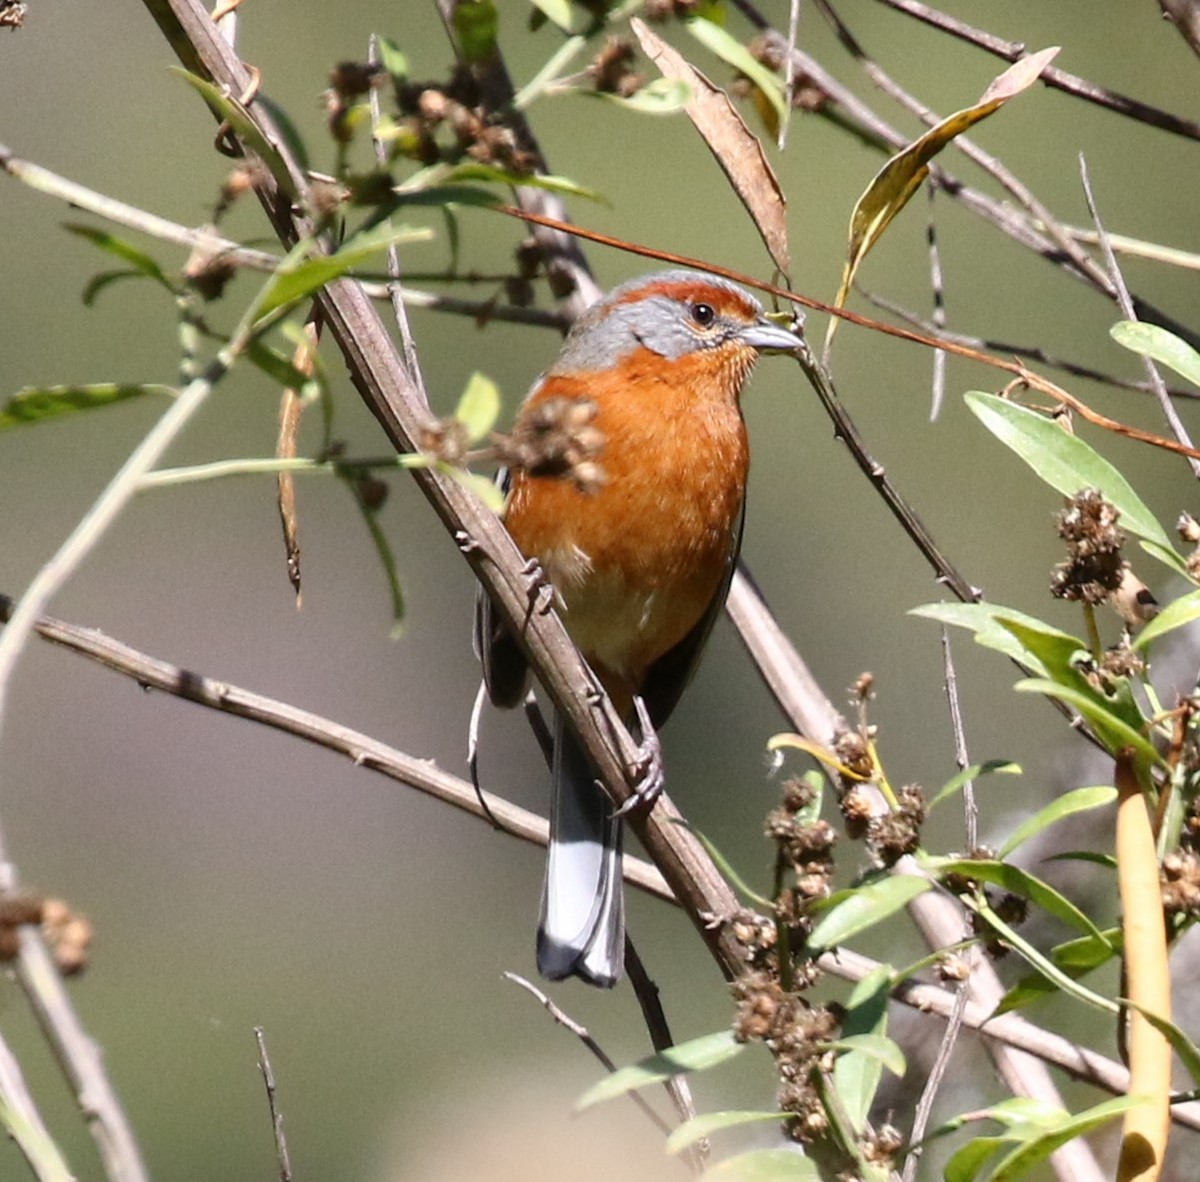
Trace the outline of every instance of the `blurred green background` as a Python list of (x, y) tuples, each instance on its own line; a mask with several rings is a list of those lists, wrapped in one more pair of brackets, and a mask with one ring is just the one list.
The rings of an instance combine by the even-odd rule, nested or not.
[[(656, 1136), (629, 1105), (571, 1120), (571, 1102), (601, 1068), (501, 972), (531, 973), (541, 854), (302, 743), (137, 687), (76, 657), (33, 643), (17, 671), (0, 764), (0, 824), (26, 886), (70, 899), (97, 927), (92, 968), (71, 990), (123, 1097), (156, 1178), (270, 1177), (274, 1155), (251, 1027), (266, 1027), (297, 1176), (307, 1179), (671, 1177)], [(390, 642), (387, 589), (350, 497), (337, 482), (316, 478), (299, 483), (305, 609), (293, 609), (269, 478), (159, 491), (139, 498), (55, 601), (54, 614), (101, 629), (165, 660), (299, 704), (462, 773), (467, 718), (478, 677), (469, 642), (472, 577), (418, 495), (399, 478), (379, 519), (398, 557), (409, 611), (404, 638)], [(744, 403), (755, 455), (745, 554), (781, 620), (835, 701), (864, 669), (878, 679), (873, 715), (891, 779), (936, 787), (955, 771), (937, 628), (905, 612), (941, 594), (786, 363), (763, 364)], [(175, 59), (135, 0), (57, 6), (33, 2), (25, 29), (0, 37), (0, 140), (20, 156), (184, 224), (204, 222), (228, 163), (213, 151), (210, 113), (168, 69)], [(833, 361), (840, 388), (878, 458), (962, 570), (992, 598), (1077, 629), (1076, 615), (1047, 596), (1057, 498), (975, 423), (958, 394), (999, 385), (996, 374), (952, 360), (942, 419), (929, 423), (930, 358), (924, 350), (843, 327)], [(85, 310), (78, 294), (107, 261), (59, 225), (82, 217), (6, 178), (0, 184), (0, 395), (28, 385), (88, 381), (174, 381), (177, 348), (171, 306), (147, 285), (118, 285)], [(611, 207), (575, 204), (573, 216), (596, 229), (770, 277), (755, 231), (683, 117), (657, 121), (579, 98), (543, 99), (530, 113), (552, 168), (606, 194)], [(977, 141), (1007, 162), (1064, 221), (1086, 222), (1077, 158), (1083, 152), (1110, 231), (1196, 248), (1196, 145), (1038, 88), (978, 129)], [(767, 881), (762, 819), (776, 795), (763, 752), (782, 721), (726, 624), (665, 736), (670, 793), (752, 881)], [(1133, 377), (1139, 367), (1106, 336), (1113, 308), (943, 198), (936, 202), (951, 328), (1044, 349)], [(162, 411), (148, 400), (0, 436), (0, 592), (19, 594)], [(443, 78), (452, 57), (432, 3), (248, 3), (238, 46), (306, 136), (315, 161), (330, 161), (318, 99), (333, 62), (362, 57), (371, 30), (396, 38), (420, 77)], [(1198, 65), (1150, 0), (957, 1), (954, 14), (1033, 48), (1060, 43), (1062, 68), (1185, 114), (1193, 108)], [(955, 650), (971, 757), (1019, 759), (1026, 776), (980, 784), (983, 837), (995, 839), (1050, 793), (1104, 776), (1044, 702), (1011, 693), (1012, 667), (956, 637)], [(787, 195), (798, 290), (829, 300), (837, 287), (850, 209), (881, 159), (820, 119), (797, 117), (784, 155), (769, 149)], [(476, 368), (498, 381), (509, 413), (558, 345), (546, 332), (415, 312), (412, 319), (434, 407), (447, 412)], [(1003, 65), (869, 3), (843, 6), (867, 48), (936, 111), (971, 103)], [(727, 1022), (728, 995), (686, 922), (668, 908), (634, 897), (630, 925), (681, 1039)], [(244, 368), (225, 383), (169, 458), (172, 464), (272, 453), (278, 399), (264, 379)], [(1, 983), (0, 1018), (81, 1177), (99, 1176), (92, 1151), (14, 985)], [(928, 307), (924, 197), (918, 198), (865, 265), (862, 282), (920, 312)], [(544, 771), (521, 718), (486, 717), (485, 783), (527, 807), (545, 809)], [(1088, 432), (1167, 523), (1196, 502), (1183, 462)], [(647, 1050), (630, 991), (600, 994), (571, 983), (553, 993), (622, 1062)], [(701, 1109), (768, 1104), (774, 1085), (758, 1051), (696, 1085)], [(527, 33), (528, 4), (506, 0), (501, 40), (517, 83), (529, 79), (558, 43), (553, 28)], [(520, 227), (468, 210), (460, 220), (467, 265), (506, 266)], [(1130, 261), (1130, 286), (1186, 322), (1196, 309), (1194, 276)], [(351, 454), (378, 454), (383, 438), (328, 353), (337, 404), (336, 432)], [(815, 13), (805, 10), (801, 41), (862, 95), (875, 98)], [(1098, 410), (1158, 430), (1159, 414), (1146, 396), (1071, 383)], [(644, 270), (642, 261), (598, 248), (588, 255), (605, 286)], [(935, 849), (961, 845), (961, 818), (945, 809), (926, 834)], [(993, 1094), (987, 1070), (962, 1077), (952, 1102)], [(270, 233), (249, 203), (228, 228), (251, 238)], [(253, 282), (242, 277), (213, 317), (229, 324)], [(920, 953), (900, 924), (895, 950), (867, 946), (902, 963)], [(408, 267), (439, 265), (445, 238), (410, 253)], [(949, 168), (992, 193), (996, 188), (951, 152)], [(0, 1177), (22, 1176), (18, 1154), (0, 1145)], [(1104, 884), (1087, 875), (1095, 909), (1111, 915)], [(1140, 571), (1162, 598), (1173, 592), (1148, 561)], [(915, 1026), (915, 1040), (932, 1046), (941, 1027)], [(785, 26), (787, 4), (765, 2), (762, 10)], [(176, 267), (182, 252), (150, 246)]]

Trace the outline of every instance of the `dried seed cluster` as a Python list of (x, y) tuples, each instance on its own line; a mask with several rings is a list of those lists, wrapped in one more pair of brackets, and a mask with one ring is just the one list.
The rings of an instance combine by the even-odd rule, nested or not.
[(1103, 603), (1120, 588), (1124, 566), (1120, 551), (1126, 536), (1118, 527), (1119, 511), (1096, 489), (1085, 489), (1070, 499), (1066, 508), (1057, 516), (1057, 531), (1067, 546), (1067, 560), (1055, 567), (1051, 580), (1051, 593), (1059, 598), (1095, 605)]
[(510, 468), (519, 468), (535, 476), (548, 476), (569, 479), (583, 492), (594, 493), (605, 483), (605, 477), (597, 458), (603, 450), (604, 440), (602, 432), (593, 424), (598, 410), (594, 400), (580, 398), (551, 397), (535, 405), (518, 420), (517, 427), (511, 435), (497, 438), (496, 447), (499, 460)]
[(778, 1101), (781, 1110), (787, 1114), (786, 1130), (793, 1139), (806, 1143), (819, 1139), (828, 1131), (828, 1121), (818, 1086), (821, 1075), (832, 1071), (834, 1055), (828, 1044), (837, 1036), (841, 1020), (834, 1008), (815, 1006), (794, 993), (785, 993), (776, 978), (767, 971), (753, 971), (735, 982), (731, 989), (738, 1006), (733, 1033), (740, 1042), (763, 1042), (775, 1058), (779, 1078)]
[(10, 896), (0, 900), (0, 962), (15, 960), (20, 951), (19, 930), (22, 926), (38, 925), (60, 971), (65, 975), (74, 975), (86, 968), (88, 949), (94, 936), (90, 922), (71, 911), (68, 905), (59, 899), (30, 896)]

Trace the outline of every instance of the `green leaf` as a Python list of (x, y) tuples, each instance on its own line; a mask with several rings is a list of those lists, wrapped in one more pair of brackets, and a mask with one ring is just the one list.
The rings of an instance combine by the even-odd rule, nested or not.
[(1107, 805), (1116, 799), (1116, 789), (1110, 786), (1079, 787), (1055, 799), (1032, 816), (1025, 819), (1013, 832), (996, 853), (1001, 862), (1022, 843), (1049, 826), (1070, 815)]
[(341, 278), (368, 258), (390, 246), (428, 240), (433, 236), (428, 229), (403, 226), (395, 227), (385, 224), (351, 237), (333, 254), (309, 257), (293, 263), (286, 261), (268, 281), (259, 297), (257, 315), (261, 320), (282, 308), (290, 307), (315, 292), (326, 283)]
[(495, 50), (498, 31), (499, 17), (495, 4), (490, 0), (460, 0), (453, 7), (453, 26), (464, 59), (469, 63), (479, 62), (491, 56)]
[(1046, 416), (994, 395), (973, 391), (964, 395), (967, 404), (988, 430), (1020, 456), (1045, 481), (1065, 496), (1072, 496), (1086, 488), (1096, 488), (1120, 511), (1120, 527), (1140, 537), (1172, 550), (1168, 535), (1117, 469), (1080, 438), (1068, 434)]
[(668, 1154), (676, 1154), (701, 1139), (710, 1137), (714, 1133), (722, 1130), (747, 1124), (771, 1121), (778, 1122), (784, 1119), (779, 1111), (770, 1112), (751, 1110), (734, 1110), (700, 1114), (686, 1121), (673, 1130), (666, 1142), (665, 1149)]
[(704, 47), (751, 80), (771, 105), (780, 121), (786, 120), (787, 116), (782, 79), (757, 61), (744, 46), (728, 33), (710, 20), (699, 18), (685, 19), (685, 28)]
[(675, 79), (662, 77), (652, 81), (632, 95), (627, 97), (607, 92), (580, 89), (574, 93), (584, 97), (601, 99), (618, 105), (636, 113), (650, 115), (673, 115), (683, 110), (692, 97), (691, 87), (685, 79)]
[(925, 858), (923, 866), (941, 878), (953, 875), (967, 877), (994, 885), (1028, 900), (1059, 920), (1094, 939), (1104, 938), (1094, 922), (1064, 896), (1046, 883), (1023, 869), (1003, 862), (986, 859), (939, 858)]
[(501, 403), (499, 392), (495, 383), (477, 370), (470, 376), (453, 416), (462, 423), (466, 431), (468, 442), (475, 443), (483, 439), (493, 427), (500, 413)]
[(249, 344), (246, 351), (247, 358), (262, 372), (281, 387), (299, 391), (315, 380), (296, 368), (288, 357), (267, 345), (259, 338)]
[(944, 1182), (974, 1182), (986, 1162), (1010, 1142), (1002, 1136), (989, 1137), (976, 1137), (956, 1151), (946, 1163), (943, 1175)]
[(409, 66), (407, 57), (392, 38), (377, 36), (376, 43), (378, 48), (380, 64), (389, 75), (394, 85), (399, 86), (404, 84), (409, 76)]
[(1118, 1008), (1115, 1003), (1079, 984), (1061, 970), (999, 917), (991, 907), (984, 903), (967, 900), (967, 905), (979, 915), (995, 932), (1033, 967), (1067, 994), (1108, 1014), (1118, 1013)]
[(396, 640), (403, 634), (405, 607), (403, 592), (393, 551), (379, 522), (377, 512), (368, 505), (362, 494), (358, 481), (347, 475), (344, 480), (350, 489), (373, 544), (385, 576), (391, 605), (392, 623), (390, 634), (391, 639)]
[(719, 1162), (702, 1174), (702, 1179), (717, 1182), (820, 1182), (820, 1175), (815, 1164), (798, 1150), (774, 1148), (750, 1151)]
[(1158, 637), (1190, 623), (1200, 617), (1200, 590), (1194, 590), (1174, 600), (1165, 606), (1156, 617), (1148, 622), (1133, 643), (1135, 649), (1144, 649)]
[(63, 227), (70, 232), (90, 242), (99, 249), (118, 258), (140, 274), (156, 281), (168, 290), (174, 292), (174, 288), (168, 280), (156, 261), (148, 254), (127, 241), (100, 229), (85, 224), (67, 223)]
[(927, 879), (912, 875), (890, 875), (849, 892), (849, 896), (828, 911), (817, 924), (808, 938), (807, 947), (812, 951), (832, 948), (893, 915), (932, 885)]
[(127, 279), (136, 279), (143, 280), (147, 277), (141, 270), (133, 269), (103, 271), (93, 275), (84, 288), (81, 294), (81, 301), (87, 307), (93, 307), (102, 291), (117, 282)]
[(971, 765), (954, 776), (942, 787), (928, 805), (928, 809), (932, 810), (938, 803), (960, 791), (967, 782), (988, 774), (1022, 775), (1022, 768), (1014, 762), (1003, 760), (990, 760), (980, 764)]
[(1174, 1023), (1143, 1007), (1123, 998), (1123, 1004), (1138, 1011), (1168, 1042), (1191, 1077), (1194, 1086), (1200, 1087), (1200, 1048)]
[[(842, 1025), (843, 1039), (865, 1034), (883, 1036), (887, 1031), (888, 1006), (893, 976), (890, 966), (880, 965), (857, 983), (846, 1003), (846, 1011)], [(863, 1129), (882, 1076), (883, 1063), (877, 1058), (864, 1054), (845, 1054), (836, 1059), (833, 1071), (834, 1089), (841, 1098), (848, 1118), (858, 1133)]]
[(572, 13), (569, 0), (530, 0), (533, 6), (538, 9), (551, 21), (563, 31), (568, 33), (572, 32)]
[(194, 88), (220, 117), (227, 121), (247, 149), (260, 158), (278, 185), (282, 195), (292, 202), (298, 201), (298, 194), (292, 177), (282, 157), (264, 136), (243, 105), (227, 95), (217, 86), (179, 67), (170, 67), (170, 70)]
[[(507, 187), (530, 187), (593, 201), (605, 205), (611, 204), (603, 195), (567, 178), (553, 175), (519, 173), (505, 170), (481, 163), (470, 162), (452, 166), (439, 180), (439, 185), (445, 187), (466, 182), (477, 182), (503, 185)], [(433, 174), (442, 166), (433, 166)], [(401, 192), (409, 192), (407, 185)]]
[(755, 891), (742, 877), (723, 853), (705, 834), (683, 817), (673, 818), (673, 823), (685, 828), (701, 844), (720, 872), (737, 894), (754, 905), (769, 911), (773, 911), (774, 905), (771, 899)]
[(864, 1034), (844, 1036), (830, 1043), (830, 1047), (837, 1050), (865, 1056), (878, 1062), (895, 1076), (902, 1077), (906, 1070), (906, 1061), (901, 1048), (891, 1039), (879, 1034), (865, 1033)]
[[(1119, 955), (1122, 944), (1121, 932), (1117, 927), (1102, 931), (1099, 939), (1085, 936), (1063, 942), (1050, 950), (1051, 962), (1073, 980), (1084, 976)], [(994, 1012), (995, 1016), (1020, 1009), (1055, 992), (1056, 986), (1036, 971), (1023, 977), (1005, 993)]]
[(741, 1053), (747, 1044), (737, 1042), (730, 1031), (723, 1030), (691, 1040), (645, 1058), (637, 1063), (615, 1071), (590, 1088), (577, 1102), (576, 1109), (581, 1110), (652, 1084), (658, 1083), (677, 1075), (709, 1069)]
[(505, 495), (493, 478), (438, 460), (434, 465), (437, 470), (455, 480), (475, 496), (490, 510), (498, 515), (503, 511), (505, 504)]
[(999, 1163), (990, 1176), (989, 1182), (1016, 1182), (1036, 1166), (1047, 1160), (1054, 1151), (1076, 1137), (1085, 1136), (1134, 1107), (1146, 1103), (1145, 1098), (1123, 1096), (1104, 1102), (1073, 1116), (1032, 1136)]
[[(1010, 608), (992, 604), (930, 603), (910, 610), (908, 614), (965, 629), (973, 633), (977, 644), (1008, 656), (1037, 674), (1046, 672), (1037, 659), (1000, 620), (1023, 623), (1043, 630), (1049, 627), (1035, 618)], [(1086, 648), (1082, 641), (1076, 641), (1077, 648)]]
[(1074, 707), (1088, 722), (1109, 751), (1113, 753), (1125, 747), (1132, 747), (1141, 758), (1149, 762), (1164, 764), (1163, 759), (1142, 734), (1133, 728), (1109, 708), (1096, 696), (1048, 680), (1034, 678), (1021, 680), (1014, 687), (1017, 691), (1038, 693), (1061, 700)]
[(151, 383), (127, 385), (111, 383), (99, 383), (79, 386), (68, 385), (24, 388), (0, 407), (0, 430), (61, 417), (78, 412), (91, 410), (149, 394), (175, 394), (170, 387)]
[(1200, 387), (1200, 354), (1178, 336), (1159, 326), (1143, 322), (1131, 321), (1119, 321), (1111, 327), (1110, 334), (1115, 341), (1128, 349), (1167, 366), (1194, 385)]

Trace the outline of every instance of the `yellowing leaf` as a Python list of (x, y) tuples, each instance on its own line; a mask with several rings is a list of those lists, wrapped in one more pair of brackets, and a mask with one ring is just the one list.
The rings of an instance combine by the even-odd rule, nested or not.
[[(861, 261), (927, 177), (931, 160), (956, 137), (997, 110), (1004, 103), (1030, 86), (1059, 52), (1059, 47), (1051, 47), (1020, 60), (994, 79), (978, 102), (949, 116), (892, 157), (876, 175), (856, 204), (851, 218), (847, 260), (835, 307), (843, 305)], [(826, 340), (826, 349), (832, 340), (838, 320), (832, 318)]]

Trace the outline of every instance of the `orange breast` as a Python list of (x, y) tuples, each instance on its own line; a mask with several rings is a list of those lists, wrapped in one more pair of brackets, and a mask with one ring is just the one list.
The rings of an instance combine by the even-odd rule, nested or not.
[(531, 394), (527, 407), (550, 397), (588, 397), (598, 406), (594, 423), (605, 439), (599, 460), (606, 481), (597, 493), (585, 494), (565, 480), (515, 473), (505, 521), (522, 552), (538, 559), (562, 599), (566, 628), (610, 692), (621, 699), (639, 690), (646, 668), (682, 640), (706, 612), (721, 583), (735, 542), (748, 472), (747, 440), (736, 398), (754, 355), (735, 346), (696, 353), (670, 363), (643, 349), (621, 363), (621, 382), (589, 375), (551, 375)]

